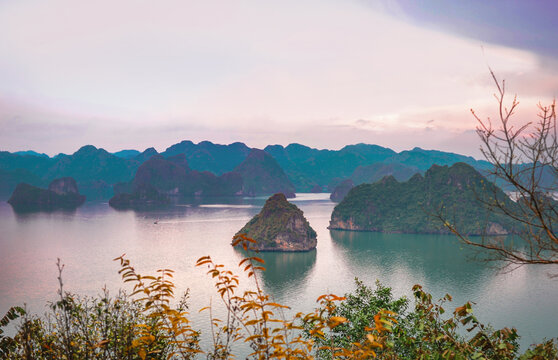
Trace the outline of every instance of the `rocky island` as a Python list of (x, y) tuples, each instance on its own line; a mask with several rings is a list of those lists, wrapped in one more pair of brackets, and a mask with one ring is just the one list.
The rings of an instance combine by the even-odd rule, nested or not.
[(334, 209), (330, 222), (330, 229), (403, 233), (445, 234), (450, 233), (438, 216), (440, 213), (444, 219), (454, 225), (461, 233), (469, 235), (504, 235), (514, 232), (517, 225), (511, 222), (508, 217), (487, 210), (483, 202), (501, 201), (511, 208), (515, 205), (504, 192), (486, 179), (472, 167), (464, 163), (457, 163), (450, 167), (433, 165), (424, 176), (416, 174), (407, 181), (400, 183), (392, 175), (372, 184), (364, 184), (354, 187)]
[(339, 202), (342, 201), (349, 192), (354, 186), (354, 182), (350, 179), (346, 179), (336, 186), (330, 195), (330, 199), (335, 202)]
[(244, 161), (233, 170), (240, 174), (243, 180), (242, 190), (243, 196), (253, 196), (268, 195), (276, 193), (283, 193), (287, 198), (295, 198), (295, 188), (283, 170), (272, 156), (262, 150), (256, 149), (252, 149)]
[(132, 193), (120, 193), (112, 197), (109, 201), (110, 206), (116, 209), (136, 209), (154, 207), (166, 205), (170, 203), (170, 199), (166, 195), (159, 192), (154, 186), (147, 184), (136, 187)]
[(73, 209), (83, 204), (85, 200), (85, 196), (79, 194), (76, 182), (72, 177), (64, 177), (52, 181), (47, 189), (36, 187), (23, 182), (17, 185), (8, 202), (15, 210), (20, 211), (48, 210), (63, 209)]
[(260, 213), (253, 217), (236, 235), (243, 234), (257, 241), (257, 243), (248, 245), (251, 250), (266, 251), (282, 251), (286, 252), (301, 251), (308, 251), (316, 248), (317, 242), (317, 234), (311, 227), (300, 209), (295, 205), (288, 202), (284, 194), (279, 193), (270, 197), (266, 202)]
[(236, 196), (241, 194), (242, 179), (239, 173), (231, 172), (219, 176), (207, 171), (199, 172), (190, 168), (184, 154), (178, 154), (166, 158), (158, 154), (152, 156), (139, 167), (133, 180), (128, 183), (119, 183), (114, 186), (115, 195), (108, 203), (115, 208), (138, 208), (170, 204), (169, 196), (192, 197), (215, 196)]

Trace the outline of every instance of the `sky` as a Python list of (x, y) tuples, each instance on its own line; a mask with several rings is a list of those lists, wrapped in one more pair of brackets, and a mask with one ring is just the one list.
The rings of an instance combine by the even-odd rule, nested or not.
[(558, 93), (558, 2), (509, 0), (450, 2), (442, 0), (400, 1), (344, 0), (219, 1), (163, 0), (98, 0), (89, 2), (69, 0), (0, 0), (0, 150), (16, 151), (31, 149), (49, 154), (72, 153), (87, 143), (113, 151), (154, 147), (160, 151), (181, 140), (208, 141), (225, 144), (241, 140), (252, 147), (296, 142), (319, 148), (338, 149), (348, 144), (363, 143), (377, 144), (399, 151), (416, 147), (464, 153), (481, 159), (472, 108), (483, 118), (496, 116), (495, 88), (488, 69), (489, 65), (505, 81), (510, 99), (516, 93), (521, 103), (515, 118), (520, 122), (535, 120), (538, 102), (549, 103)]

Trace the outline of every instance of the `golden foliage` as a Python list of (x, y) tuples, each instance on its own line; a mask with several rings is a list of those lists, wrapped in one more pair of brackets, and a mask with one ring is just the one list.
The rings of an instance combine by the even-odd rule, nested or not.
[[(345, 297), (325, 293), (317, 298), (318, 306), (310, 313), (297, 313), (288, 318), (284, 315), (290, 307), (274, 302), (262, 289), (255, 271), (264, 271), (264, 260), (256, 256), (247, 256), (239, 262), (238, 267), (252, 283), (251, 287), (240, 287), (240, 276), (205, 255), (197, 260), (197, 267), (205, 267), (226, 310), (222, 318), (213, 317), (213, 304), (200, 310), (209, 312), (212, 344), (205, 351), (201, 349), (199, 341), (200, 333), (192, 327), (186, 305), (186, 295), (176, 302), (172, 269), (159, 269), (154, 276), (139, 274), (124, 256), (114, 259), (120, 263), (120, 273), (124, 282), (133, 284), (131, 296), (122, 295), (112, 300), (106, 291), (104, 297), (92, 299), (92, 303), (63, 291), (61, 276), (62, 267), (59, 263), (60, 300), (52, 305), (55, 322), (28, 317), (23, 309), (12, 310), (0, 320), (0, 328), (20, 315), (24, 316), (15, 338), (6, 337), (0, 330), (0, 355), (8, 359), (191, 359), (204, 357), (208, 359), (234, 359), (235, 345), (250, 346), (250, 359), (374, 359), (552, 359), (557, 357), (558, 350), (554, 341), (550, 340), (529, 349), (519, 358), (517, 353), (516, 330), (506, 328), (495, 331), (479, 322), (473, 314), (471, 302), (456, 308), (452, 316), (442, 316), (445, 311), (442, 305), (452, 299), (448, 294), (437, 303), (417, 284), (413, 289), (416, 302), (414, 311), (408, 314), (398, 314), (381, 306), (363, 317), (362, 308), (352, 308), (355, 312), (346, 311), (355, 297), (364, 300), (373, 293), (365, 291)], [(240, 234), (232, 242), (248, 250), (252, 239)], [(464, 326), (471, 335), (468, 339), (464, 338), (459, 326)], [(405, 307), (396, 307), (398, 312), (405, 312)], [(391, 299), (381, 303), (390, 306)]]

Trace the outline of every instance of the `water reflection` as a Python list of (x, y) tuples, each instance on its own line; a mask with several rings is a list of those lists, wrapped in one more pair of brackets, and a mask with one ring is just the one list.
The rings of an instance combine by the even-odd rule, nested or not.
[(17, 221), (25, 222), (35, 218), (46, 217), (57, 217), (61, 218), (66, 217), (71, 217), (77, 213), (77, 208), (71, 209), (40, 210), (31, 208), (28, 209), (24, 208), (18, 208), (12, 207), (13, 213)]
[(258, 272), (258, 278), (262, 280), (265, 292), (273, 296), (281, 296), (285, 294), (290, 294), (297, 291), (297, 289), (303, 289), (311, 272), (315, 265), (317, 251), (313, 250), (305, 252), (262, 252), (256, 253), (252, 252), (248, 253), (241, 248), (235, 246), (235, 252), (240, 259), (250, 256), (256, 256), (264, 260), (265, 271)]
[[(43, 313), (45, 302), (56, 298), (56, 258), (60, 257), (66, 265), (65, 282), (67, 290), (86, 295), (96, 295), (103, 286), (115, 291), (123, 286), (114, 257), (126, 253), (141, 274), (150, 274), (162, 267), (174, 269), (177, 289), (191, 288), (191, 307), (194, 323), (200, 324), (204, 334), (210, 334), (207, 313), (197, 313), (199, 309), (208, 305), (211, 298), (217, 304), (214, 284), (205, 269), (195, 267), (196, 259), (210, 254), (214, 260), (237, 273), (242, 253), (231, 246), (232, 236), (258, 212), (267, 198), (249, 198), (232, 204), (219, 201), (200, 204), (176, 204), (167, 208), (150, 211), (116, 211), (104, 203), (87, 202), (70, 215), (66, 212), (15, 214), (7, 202), (0, 203), (0, 313), (4, 313), (10, 306), (26, 302), (33, 313)], [(510, 274), (500, 274), (483, 263), (467, 261), (474, 253), (471, 248), (462, 246), (450, 236), (442, 236), (331, 231), (326, 229), (334, 205), (320, 193), (289, 200), (297, 203), (318, 235), (318, 250), (305, 253), (260, 253), (266, 262), (267, 271), (259, 276), (264, 289), (275, 301), (292, 307), (294, 311), (311, 311), (316, 305), (315, 298), (324, 293), (342, 294), (354, 290), (353, 278), (358, 277), (371, 286), (377, 278), (392, 288), (397, 296), (410, 295), (411, 286), (420, 282), (436, 299), (448, 292), (454, 296), (454, 307), (468, 300), (477, 302), (476, 311), (480, 319), (497, 327), (516, 326), (524, 338), (520, 341), (525, 344), (558, 334), (557, 281), (547, 278), (546, 273), (558, 270), (536, 267), (523, 268)], [(251, 282), (241, 274), (241, 286), (251, 286)]]
[(366, 273), (374, 269), (380, 279), (385, 282), (399, 284), (403, 283), (410, 289), (414, 283), (419, 283), (429, 288), (433, 291), (439, 290), (449, 292), (461, 293), (465, 292), (474, 297), (488, 275), (492, 277), (495, 270), (483, 263), (471, 262), (474, 254), (474, 250), (459, 243), (455, 237), (446, 235), (389, 234), (370, 232), (359, 232), (331, 230), (330, 234), (334, 246), (339, 247), (338, 252), (346, 255), (349, 268), (353, 268), (353, 273)]
[(230, 197), (180, 197), (173, 199), (173, 204), (176, 205), (198, 206), (209, 205), (240, 205), (258, 203), (263, 203), (268, 198), (252, 198), (246, 197), (232, 196)]
[(221, 206), (226, 206), (230, 207), (248, 205), (263, 206), (268, 197), (244, 197), (236, 196), (222, 197), (218, 196), (210, 197), (198, 197), (176, 196), (171, 196), (169, 204), (159, 205), (148, 205), (135, 208), (125, 209), (121, 211), (126, 211), (130, 210), (138, 212), (147, 212), (161, 210), (170, 210), (174, 208), (187, 207)]
[(309, 274), (314, 267), (316, 260), (316, 250), (312, 250), (307, 252), (295, 252), (291, 253), (271, 252), (259, 253), (258, 256), (262, 258), (265, 262), (266, 271), (262, 272), (262, 277), (266, 291), (272, 294), (279, 294), (287, 292), (292, 292), (294, 287), (304, 287)]

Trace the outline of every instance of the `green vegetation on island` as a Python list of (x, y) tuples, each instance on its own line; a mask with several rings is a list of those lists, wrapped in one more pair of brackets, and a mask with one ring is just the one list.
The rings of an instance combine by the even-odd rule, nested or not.
[[(357, 184), (379, 180), (384, 175), (392, 174), (399, 180), (407, 180), (413, 173), (426, 171), (432, 164), (444, 165), (451, 165), (458, 162), (464, 162), (478, 169), (484, 169), (490, 166), (487, 161), (478, 161), (471, 157), (448, 152), (416, 148), (398, 153), (388, 148), (370, 144), (362, 144), (348, 145), (339, 150), (317, 149), (294, 143), (285, 147), (278, 145), (267, 146), (264, 150), (273, 156), (288, 175), (298, 192), (308, 192), (316, 184), (329, 187), (330, 192), (343, 180), (350, 177)], [(353, 174), (359, 166), (365, 167), (380, 163), (384, 165), (363, 170), (363, 176), (368, 171), (372, 172), (368, 178), (361, 181), (359, 172)]]
[(61, 177), (71, 177), (75, 179), (82, 193), (89, 199), (108, 199), (112, 194), (112, 185), (117, 182), (128, 181), (134, 176), (139, 164), (135, 161), (128, 160), (117, 157), (104, 150), (91, 145), (81, 147), (78, 151), (71, 155), (63, 155), (51, 160), (53, 162), (42, 176), (47, 179), (51, 179)]
[(241, 194), (242, 184), (242, 177), (237, 173), (227, 173), (218, 177), (208, 171), (201, 172), (190, 169), (184, 154), (177, 154), (166, 159), (158, 154), (154, 154), (139, 167), (133, 180), (129, 183), (120, 183), (115, 185), (115, 196), (110, 199), (109, 204), (116, 208), (137, 208), (164, 205), (170, 203), (169, 196), (193, 197), (222, 196), (233, 196)]
[(317, 149), (295, 143), (285, 146), (277, 145), (273, 145), (267, 146), (264, 150), (275, 158), (293, 183), (298, 192), (309, 192), (315, 185), (326, 186), (335, 178), (345, 178), (351, 175), (358, 166), (370, 164), (383, 161), (397, 153), (393, 150), (376, 145), (360, 144), (346, 146), (340, 150)]
[(515, 223), (505, 216), (489, 211), (484, 203), (492, 203), (496, 201), (507, 202), (511, 208), (514, 203), (499, 189), (468, 164), (458, 163), (450, 167), (433, 165), (426, 173), (424, 177), (419, 174), (414, 175), (408, 182), (399, 183), (391, 176), (373, 184), (364, 184), (354, 187), (335, 208), (331, 216), (330, 229), (408, 233), (449, 233), (450, 231), (438, 217), (442, 217), (465, 233), (471, 235), (501, 235), (513, 232)]
[(387, 176), (392, 175), (398, 182), (406, 181), (411, 178), (414, 174), (422, 172), (417, 167), (404, 165), (397, 163), (376, 163), (364, 166), (360, 166), (355, 169), (350, 178), (356, 186), (365, 183), (373, 183), (378, 181)]
[(109, 200), (109, 205), (116, 209), (139, 209), (155, 207), (166, 205), (170, 203), (170, 198), (166, 195), (161, 193), (151, 185), (147, 184), (136, 187), (132, 193), (121, 193), (114, 196)]
[(103, 149), (99, 149), (91, 145), (86, 145), (71, 155), (60, 154), (52, 158), (27, 152), (22, 154), (5, 152), (0, 152), (0, 196), (5, 196), (14, 191), (16, 183), (25, 182), (35, 186), (44, 186), (55, 179), (63, 177), (70, 177), (74, 178), (82, 194), (86, 196), (89, 200), (110, 198), (113, 194), (112, 187), (114, 183), (131, 181), (139, 165), (135, 160), (122, 158), (109, 153)]
[(411, 167), (396, 163), (374, 163), (369, 165), (359, 166), (356, 168), (348, 179), (336, 178), (332, 179), (328, 186), (331, 192), (330, 199), (335, 202), (340, 202), (354, 186), (366, 183), (373, 183), (378, 181), (387, 176), (392, 176), (398, 181), (406, 181), (415, 174), (420, 173), (419, 169), (415, 167)]
[(166, 158), (156, 153), (154, 149), (148, 149), (136, 157), (150, 155), (138, 168), (132, 181), (117, 183), (114, 187), (115, 196), (108, 202), (111, 206), (119, 208), (134, 208), (155, 205), (169, 204), (169, 196), (185, 198), (200, 197), (223, 197), (268, 195), (279, 192), (283, 193), (289, 197), (295, 197), (294, 188), (282, 170), (271, 156), (261, 150), (253, 149), (248, 157), (232, 171), (224, 173), (218, 176), (208, 171), (198, 171), (190, 168), (186, 155), (182, 153), (178, 153)]
[(165, 157), (169, 157), (179, 154), (184, 154), (191, 168), (198, 171), (208, 171), (217, 175), (221, 175), (231, 171), (243, 161), (246, 159), (251, 149), (243, 143), (237, 142), (227, 145), (216, 144), (209, 141), (202, 141), (196, 144), (188, 140), (184, 140), (167, 148), (164, 152), (160, 153)]
[(283, 170), (272, 156), (262, 150), (256, 149), (252, 149), (246, 159), (233, 170), (240, 174), (243, 180), (242, 193), (246, 196), (250, 196), (267, 195), (277, 193), (283, 193), (287, 197), (295, 197), (295, 188)]
[(19, 183), (8, 201), (8, 203), (17, 211), (28, 211), (66, 209), (74, 209), (84, 203), (85, 197), (79, 193), (76, 182), (73, 178), (66, 177), (64, 178), (56, 179), (50, 183), (48, 189), (39, 188), (25, 183)]
[(335, 202), (338, 202), (342, 201), (349, 192), (354, 186), (354, 182), (350, 179), (346, 179), (336, 186), (333, 190), (330, 195), (330, 199)]
[(243, 234), (248, 237), (255, 240), (257, 243), (250, 243), (249, 248), (253, 250), (264, 251), (308, 251), (316, 248), (317, 242), (317, 235), (304, 216), (302, 211), (295, 205), (288, 202), (284, 194), (279, 193), (270, 197), (266, 202), (260, 213), (253, 217), (243, 228), (239, 230), (236, 236)]

